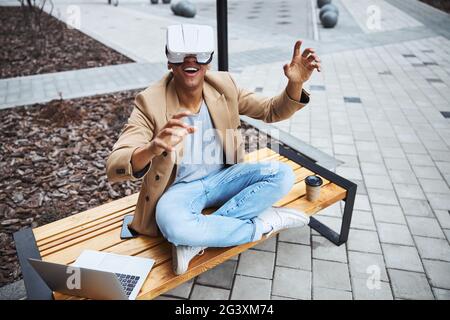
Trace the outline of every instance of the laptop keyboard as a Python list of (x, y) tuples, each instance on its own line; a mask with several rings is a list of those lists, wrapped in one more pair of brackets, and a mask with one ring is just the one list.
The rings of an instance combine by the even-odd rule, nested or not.
[(125, 274), (117, 273), (116, 274), (116, 275), (124, 290), (127, 296), (129, 296), (136, 285), (140, 278), (139, 276), (134, 276)]

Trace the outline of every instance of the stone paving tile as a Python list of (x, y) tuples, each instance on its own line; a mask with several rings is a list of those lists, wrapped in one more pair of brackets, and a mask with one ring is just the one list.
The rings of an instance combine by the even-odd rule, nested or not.
[(231, 289), (237, 264), (237, 262), (228, 260), (219, 265), (214, 268), (207, 271), (201, 274), (197, 278), (196, 283), (204, 285), (208, 285), (227, 289)]
[(445, 229), (443, 230), (445, 234), (448, 241), (450, 242), (450, 229)]
[[(323, 224), (324, 224), (334, 231), (339, 233), (342, 223), (342, 219), (340, 218), (328, 216), (323, 216), (319, 214), (314, 216), (317, 220)], [(312, 230), (312, 234), (315, 235), (319, 235), (318, 231)]]
[(447, 210), (434, 210), (435, 215), (439, 222), (442, 228), (450, 229), (450, 212)]
[(383, 255), (379, 254), (366, 253), (364, 252), (349, 251), (348, 254), (349, 258), (349, 262), (350, 272), (352, 278), (364, 279), (368, 279), (373, 272), (373, 270), (379, 270), (379, 279), (382, 281), (388, 281), (388, 277), (387, 274)]
[(384, 158), (385, 163), (387, 168), (390, 170), (411, 170), (411, 167), (406, 159), (390, 158)]
[(337, 290), (327, 288), (315, 287), (317, 288), (313, 288), (313, 299), (316, 300), (352, 300), (352, 292), (349, 291)]
[(190, 279), (192, 280), (187, 281), (165, 293), (165, 295), (168, 295), (186, 299), (189, 297), (190, 293), (194, 283), (194, 279)]
[(277, 266), (275, 269), (272, 292), (274, 295), (298, 299), (306, 300), (311, 299), (311, 272), (302, 270), (288, 268)]
[(424, 273), (419, 273), (407, 271), (388, 269), (394, 296), (396, 298), (409, 299), (426, 300), (430, 300), (434, 299), (430, 286)]
[(275, 254), (270, 252), (260, 251), (249, 249), (241, 254), (237, 270), (237, 274), (272, 279), (275, 258)]
[(389, 174), (391, 178), (392, 182), (396, 183), (407, 184), (418, 184), (418, 181), (414, 173), (410, 171), (404, 170), (389, 170)]
[(427, 197), (430, 203), (430, 205), (433, 209), (440, 210), (450, 210), (450, 197), (447, 195), (443, 194), (431, 193), (427, 193)]
[(427, 275), (430, 280), (430, 284), (435, 287), (446, 289), (450, 289), (450, 263), (448, 262), (434, 260), (430, 260), (424, 259), (423, 262), (425, 269)]
[(407, 215), (416, 216), (433, 217), (433, 215), (432, 210), (427, 201), (423, 200), (407, 199), (400, 199), (400, 204), (406, 216)]
[(337, 246), (325, 238), (321, 236), (312, 236), (312, 255), (313, 259), (318, 259), (334, 261), (340, 262), (347, 263), (347, 255), (346, 248), (345, 244), (340, 246)]
[(374, 203), (392, 205), (397, 205), (398, 201), (396, 195), (392, 191), (388, 190), (369, 188), (368, 189), (368, 194), (371, 202)]
[(349, 273), (348, 265), (346, 264), (330, 261), (321, 260), (313, 259), (313, 287), (322, 287), (331, 289), (344, 290), (350, 291), (351, 289)]
[(239, 275), (236, 275), (235, 282), (232, 291), (230, 299), (233, 300), (270, 300), (272, 281), (267, 279), (256, 278)]
[(279, 242), (277, 250), (276, 265), (281, 266), (306, 270), (311, 271), (311, 247), (303, 245), (289, 243)]
[(450, 190), (445, 181), (441, 180), (433, 179), (419, 179), (419, 181), (425, 193), (441, 193), (446, 194), (450, 196)]
[(386, 175), (388, 171), (387, 171), (386, 167), (382, 164), (367, 162), (362, 162), (361, 160), (360, 164), (363, 174), (367, 175), (371, 174), (372, 175)]
[(230, 291), (228, 290), (217, 288), (210, 287), (196, 284), (193, 288), (192, 293), (190, 297), (191, 300), (227, 300), (229, 299)]
[(311, 229), (307, 227), (304, 227), (300, 228), (294, 228), (283, 230), (279, 233), (278, 238), (279, 236), (279, 241), (289, 242), (301, 244), (310, 245)]
[(373, 253), (377, 253), (381, 254), (381, 247), (378, 238), (377, 233), (372, 231), (361, 230), (351, 229), (349, 235), (347, 246), (348, 250), (353, 251), (369, 252)]
[(371, 282), (368, 283), (369, 279), (352, 278), (352, 284), (354, 299), (357, 300), (393, 300), (392, 291), (389, 283), (381, 281), (376, 282), (376, 284)]
[(423, 217), (407, 216), (406, 218), (412, 234), (414, 235), (421, 236), (439, 238), (444, 238), (444, 235), (439, 224), (435, 218), (427, 218)]
[(418, 251), (422, 259), (426, 259), (441, 260), (450, 262), (450, 246), (447, 240), (443, 239), (437, 239), (425, 237), (418, 236), (414, 236), (414, 239), (417, 246)]
[(424, 272), (421, 260), (418, 253), (416, 248), (414, 247), (383, 243), (382, 246), (386, 263), (387, 268), (406, 270), (420, 272)]
[(405, 184), (400, 184), (394, 183), (395, 190), (399, 198), (404, 198), (413, 199), (424, 200), (426, 199), (424, 194), (422, 190), (419, 185)]
[(433, 288), (434, 296), (435, 294), (436, 299), (441, 300), (450, 300), (450, 290), (448, 290), (437, 288)]
[(439, 171), (436, 167), (432, 166), (412, 166), (414, 172), (416, 177), (420, 179), (420, 178), (429, 179), (442, 179), (441, 175)]
[(371, 212), (370, 211), (366, 211), (354, 210), (353, 212), (351, 224), (352, 228), (359, 229), (370, 230), (375, 231), (376, 229), (375, 223)]
[(357, 210), (371, 211), (371, 209), (369, 199), (367, 195), (363, 195), (357, 194), (355, 198), (354, 209)]
[(392, 185), (390, 177), (386, 175), (372, 175), (366, 174), (368, 175), (364, 175), (364, 179), (365, 183), (368, 188), (375, 188), (382, 189), (393, 190), (393, 185)]
[(373, 204), (373, 213), (374, 217), (377, 222), (383, 222), (401, 224), (406, 224), (406, 219), (405, 221), (404, 215), (401, 208), (398, 206), (385, 205), (377, 204)]
[(377, 223), (380, 240), (381, 242), (388, 243), (406, 245), (414, 245), (414, 243), (410, 232), (407, 227), (408, 226), (386, 223)]
[(255, 249), (265, 251), (275, 252), (276, 250), (276, 237), (274, 236), (266, 240), (254, 247), (252, 248)]

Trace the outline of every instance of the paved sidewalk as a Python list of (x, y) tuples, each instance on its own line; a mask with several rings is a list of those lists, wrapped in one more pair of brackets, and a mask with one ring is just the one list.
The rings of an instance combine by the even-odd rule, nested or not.
[[(279, 93), (287, 85), (281, 66), (290, 60), (293, 43), (298, 38), (306, 39), (305, 45), (317, 48), (323, 62), (323, 73), (316, 73), (306, 86), (312, 93), (311, 104), (288, 120), (275, 124), (281, 129), (344, 162), (336, 172), (356, 182), (358, 190), (349, 241), (338, 248), (310, 229), (289, 230), (169, 292), (159, 299), (450, 299), (450, 119), (446, 118), (450, 113), (450, 16), (415, 0), (378, 0), (369, 2), (378, 6), (381, 14), (381, 29), (367, 29), (367, 1), (333, 0), (340, 10), (340, 21), (335, 29), (319, 29), (318, 41), (313, 40), (312, 11), (311, 1), (284, 0), (276, 4), (269, 0), (251, 1), (230, 0), (230, 66), (234, 76), (241, 86), (269, 95)], [(165, 58), (161, 49), (165, 26), (182, 21), (215, 25), (215, 0), (197, 1), (199, 15), (193, 20), (173, 16), (164, 5), (150, 6), (147, 1), (122, 1), (117, 8), (105, 6), (102, 1), (77, 1), (83, 12), (82, 31), (136, 60), (133, 64), (72, 72), (72, 80), (91, 73), (104, 73), (103, 77), (92, 80), (106, 85), (92, 84), (90, 91), (77, 90), (73, 95), (87, 95), (133, 87), (139, 88), (160, 77), (165, 67)], [(318, 214), (318, 219), (337, 229), (342, 211), (341, 205), (335, 205)], [(30, 79), (0, 80), (0, 99), (3, 88), (15, 88)], [(35, 83), (51, 78), (58, 83), (68, 81), (64, 73), (41, 76)], [(23, 90), (15, 89), (19, 105)], [(61, 8), (67, 1), (54, 0)]]
[(59, 72), (47, 74), (13, 78), (0, 80), (0, 109), (12, 107), (18, 105), (24, 105), (36, 103), (41, 103), (60, 98), (60, 94), (64, 99), (68, 99), (93, 95), (147, 87), (149, 85), (160, 78), (167, 69), (162, 63), (130, 63), (119, 65), (109, 66), (79, 70)]

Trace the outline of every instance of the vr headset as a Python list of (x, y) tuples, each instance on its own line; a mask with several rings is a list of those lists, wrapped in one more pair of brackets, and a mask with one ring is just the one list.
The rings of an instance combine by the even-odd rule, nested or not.
[(169, 26), (167, 30), (166, 55), (169, 63), (175, 64), (179, 64), (183, 63), (186, 56), (195, 56), (198, 64), (209, 64), (213, 58), (214, 48), (214, 32), (212, 27), (204, 25), (183, 24), (179, 25), (175, 25)]

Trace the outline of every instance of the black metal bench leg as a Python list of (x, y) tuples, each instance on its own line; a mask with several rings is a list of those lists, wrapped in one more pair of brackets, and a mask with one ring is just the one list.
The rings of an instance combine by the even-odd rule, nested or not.
[(33, 232), (31, 228), (27, 228), (14, 233), (14, 239), (24, 282), (27, 294), (27, 299), (32, 300), (53, 300), (53, 294), (50, 288), (45, 283), (29, 263), (28, 258), (32, 258), (41, 260), (41, 256), (39, 252)]
[(339, 246), (347, 241), (350, 227), (353, 209), (355, 199), (356, 195), (356, 186), (351, 188), (347, 189), (347, 195), (345, 199), (344, 198), (345, 204), (342, 220), (340, 234), (336, 233), (336, 232), (313, 217), (310, 218), (309, 226), (323, 236), (336, 245)]

